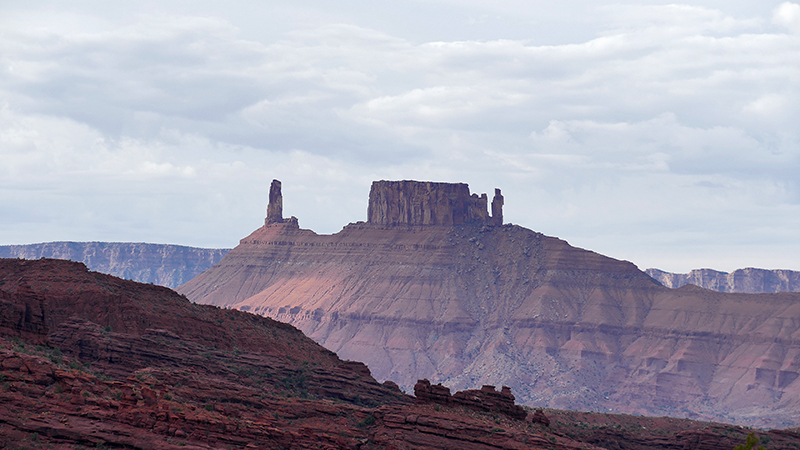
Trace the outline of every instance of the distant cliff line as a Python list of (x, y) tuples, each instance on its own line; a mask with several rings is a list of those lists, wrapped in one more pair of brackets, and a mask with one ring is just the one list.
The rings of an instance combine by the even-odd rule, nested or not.
[[(217, 263), (230, 249), (214, 249), (165, 244), (104, 242), (77, 242), (60, 241), (43, 243), (0, 246), (0, 258), (20, 258), (27, 259), (54, 258), (83, 262), (91, 270), (141, 282), (176, 288)], [(755, 268), (738, 269), (730, 273), (711, 269), (695, 269), (688, 273), (673, 273), (650, 267), (644, 271), (666, 287), (677, 288), (689, 284), (720, 292), (737, 293), (757, 293), (800, 292), (800, 271), (781, 269), (772, 270)]]
[(231, 249), (213, 249), (163, 244), (106, 242), (49, 242), (33, 244), (0, 246), (0, 257), (30, 259), (50, 258), (70, 260), (83, 263), (91, 270), (131, 280), (174, 288), (188, 281), (218, 262)]
[(753, 268), (738, 269), (730, 273), (708, 269), (695, 269), (688, 273), (671, 273), (652, 268), (644, 271), (666, 287), (677, 288), (689, 284), (720, 292), (735, 293), (766, 293), (789, 292), (800, 292), (800, 271), (787, 270), (781, 269), (772, 270)]

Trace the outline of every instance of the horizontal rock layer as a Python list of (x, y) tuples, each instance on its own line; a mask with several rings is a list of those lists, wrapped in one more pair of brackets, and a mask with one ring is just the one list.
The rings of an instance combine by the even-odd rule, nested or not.
[(800, 321), (800, 297), (796, 294), (724, 294), (689, 286), (676, 290), (665, 288), (631, 264), (570, 246), (566, 242), (516, 226), (379, 226), (353, 223), (331, 236), (280, 224), (262, 227), (247, 237), (219, 263), (178, 289), (194, 301), (242, 309), (291, 323), (342, 357), (366, 361), (377, 379), (391, 379), (409, 392), (417, 379), (425, 378), (462, 390), (485, 384), (510, 386), (520, 402), (526, 405), (694, 417), (765, 426), (795, 425), (800, 412)]
[(721, 292), (740, 293), (766, 293), (789, 292), (800, 292), (800, 272), (780, 269), (772, 270), (753, 268), (738, 269), (730, 273), (707, 269), (696, 269), (686, 274), (678, 273), (671, 273), (652, 268), (646, 270), (646, 273), (666, 286), (672, 288), (678, 288), (685, 285), (690, 284)]
[(210, 249), (161, 244), (102, 242), (50, 242), (36, 244), (0, 246), (0, 258), (19, 258), (28, 259), (53, 258), (70, 260), (84, 263), (89, 269), (131, 280), (174, 288), (184, 283), (219, 261), (231, 249)]

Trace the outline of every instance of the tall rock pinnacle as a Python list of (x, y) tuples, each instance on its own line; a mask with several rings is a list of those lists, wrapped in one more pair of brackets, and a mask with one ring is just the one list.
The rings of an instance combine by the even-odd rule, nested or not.
[(499, 188), (495, 188), (495, 193), (491, 205), (491, 217), (493, 225), (501, 226), (503, 223), (503, 214), (502, 210), (504, 203), (504, 199)]
[(283, 223), (282, 208), (282, 203), (281, 182), (275, 178), (271, 184), (269, 194), (269, 201), (267, 211), (266, 224), (279, 223)]

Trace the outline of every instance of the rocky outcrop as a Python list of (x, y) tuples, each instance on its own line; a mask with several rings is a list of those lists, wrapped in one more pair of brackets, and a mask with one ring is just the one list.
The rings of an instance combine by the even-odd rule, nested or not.
[(194, 304), (167, 288), (136, 283), (89, 271), (81, 263), (45, 259), (32, 261), (0, 259), (0, 335), (20, 338), (32, 344), (57, 347), (83, 361), (91, 361), (93, 366), (116, 378), (123, 378), (144, 367), (201, 367), (210, 373), (235, 375), (229, 371), (232, 366), (245, 373), (259, 373), (263, 376), (290, 378), (296, 375), (298, 361), (306, 361), (301, 389), (322, 397), (352, 400), (357, 396), (366, 401), (380, 402), (393, 396), (392, 391), (377, 383), (362, 363), (343, 361), (306, 337), (296, 328), (273, 320), (236, 311)]
[(369, 197), (367, 223), (374, 225), (392, 226), (401, 225), (413, 226), (418, 225), (438, 225), (447, 226), (467, 224), (491, 224), (502, 225), (502, 197), (497, 189), (492, 205), (492, 217), (487, 214), (487, 197), (484, 193), (480, 197), (475, 194), (470, 195), (468, 185), (461, 183), (446, 183), (407, 181), (375, 181), (372, 185)]
[(171, 245), (136, 243), (98, 242), (50, 242), (37, 244), (0, 246), (0, 258), (19, 258), (28, 259), (53, 258), (70, 260), (84, 263), (91, 270), (145, 283), (150, 283), (174, 288), (188, 281), (220, 260), (231, 249), (210, 249)]
[(738, 269), (730, 273), (707, 269), (696, 269), (686, 274), (665, 272), (658, 269), (651, 268), (646, 270), (646, 273), (667, 287), (676, 288), (689, 284), (720, 292), (739, 293), (766, 293), (789, 292), (800, 292), (800, 272), (789, 270), (772, 270), (752, 268)]
[(550, 426), (550, 420), (544, 412), (540, 409), (536, 409), (533, 414), (530, 415), (529, 419), (531, 423), (538, 424), (548, 427)]
[(440, 384), (432, 385), (428, 379), (418, 380), (414, 387), (415, 396), (418, 402), (462, 406), (473, 410), (501, 414), (516, 420), (524, 420), (528, 413), (520, 406), (514, 403), (515, 399), (508, 386), (503, 386), (498, 393), (493, 385), (485, 385), (479, 390), (467, 390), (459, 391), (450, 397), (450, 389)]
[[(800, 294), (726, 294), (690, 286), (668, 290), (632, 264), (571, 246), (565, 241), (510, 224), (495, 226), (481, 222), (447, 226), (389, 226), (390, 221), (352, 223), (334, 235), (319, 235), (309, 230), (274, 224), (255, 230), (219, 263), (178, 289), (193, 300), (262, 314), (297, 326), (313, 339), (347, 359), (364, 360), (378, 380), (391, 379), (408, 392), (422, 377), (460, 391), (481, 385), (510, 386), (519, 403), (530, 406), (670, 415), (762, 426), (795, 426), (800, 415), (800, 321)], [(397, 189), (383, 190), (378, 182), (372, 193), (403, 194), (402, 181)], [(427, 210), (420, 203), (403, 209)], [(424, 189), (415, 183), (408, 189)]]

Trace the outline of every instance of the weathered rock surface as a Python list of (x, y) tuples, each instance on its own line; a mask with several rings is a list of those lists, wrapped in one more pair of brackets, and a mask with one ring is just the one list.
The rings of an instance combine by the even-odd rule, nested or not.
[(594, 447), (542, 429), (530, 423), (454, 407), (437, 409), (413, 403), (409, 397), (376, 382), (362, 363), (342, 361), (291, 326), (246, 313), (192, 304), (166, 288), (144, 285), (89, 271), (82, 264), (59, 260), (5, 260), (0, 260), (0, 448), (21, 448), (242, 449), (246, 448), (371, 449), (573, 449)]
[(479, 390), (467, 390), (459, 391), (450, 397), (450, 390), (440, 384), (432, 385), (428, 379), (418, 380), (414, 387), (414, 394), (418, 402), (445, 405), (458, 405), (474, 410), (502, 414), (515, 420), (524, 420), (528, 413), (520, 406), (515, 404), (515, 399), (508, 386), (503, 386), (498, 393), (493, 385), (485, 385)]
[(369, 196), (368, 214), (367, 223), (374, 225), (441, 225), (482, 224), (493, 223), (502, 226), (502, 212), (503, 200), (499, 189), (496, 189), (495, 198), (492, 203), (492, 217), (487, 214), (487, 197), (484, 193), (480, 197), (475, 194), (470, 195), (468, 185), (461, 183), (444, 183), (407, 181), (379, 181), (373, 182)]
[[(87, 271), (82, 264), (51, 260), (28, 261), (0, 260), (0, 294), (3, 325), (0, 329), (0, 448), (250, 449), (513, 449), (600, 450), (592, 441), (605, 448), (658, 449), (728, 448), (743, 441), (748, 430), (717, 424), (615, 415), (587, 414), (547, 410), (554, 423), (539, 410), (524, 420), (513, 419), (499, 410), (514, 408), (511, 393), (489, 387), (454, 394), (449, 404), (417, 403), (388, 386), (379, 386), (362, 363), (342, 361), (289, 326), (242, 312), (190, 304), (167, 289), (134, 283)], [(800, 436), (795, 429), (756, 433), (768, 449), (789, 448)], [(477, 406), (468, 396), (481, 396)]]
[[(688, 286), (676, 290), (664, 287), (631, 264), (570, 246), (567, 242), (514, 225), (390, 225), (381, 218), (381, 224), (355, 223), (330, 236), (292, 226), (273, 224), (254, 231), (216, 265), (178, 289), (194, 301), (241, 309), (287, 321), (344, 358), (366, 361), (378, 380), (392, 379), (408, 392), (421, 377), (462, 390), (485, 384), (510, 386), (521, 403), (532, 406), (679, 416), (774, 427), (797, 425), (800, 414), (800, 321), (800, 294), (725, 294)], [(401, 197), (407, 188), (402, 185), (395, 191), (387, 191), (386, 198)]]
[(800, 292), (800, 271), (784, 270), (780, 269), (774, 270), (751, 268), (738, 269), (730, 273), (707, 269), (696, 269), (687, 274), (665, 272), (658, 269), (651, 268), (644, 271), (649, 275), (660, 282), (666, 287), (677, 288), (690, 284), (716, 291), (734, 293), (766, 293), (789, 292)]
[(664, 417), (650, 417), (555, 410), (550, 409), (545, 411), (551, 422), (550, 428), (554, 433), (573, 438), (611, 450), (691, 449), (696, 450), (729, 450), (745, 443), (747, 434), (753, 432), (766, 449), (792, 449), (800, 446), (800, 430), (753, 430), (745, 427)]
[(89, 269), (136, 281), (155, 284), (174, 288), (188, 281), (220, 260), (231, 249), (209, 249), (172, 245), (133, 243), (99, 242), (51, 242), (37, 244), (0, 246), (0, 258), (21, 258), (26, 259), (55, 258), (83, 262)]

